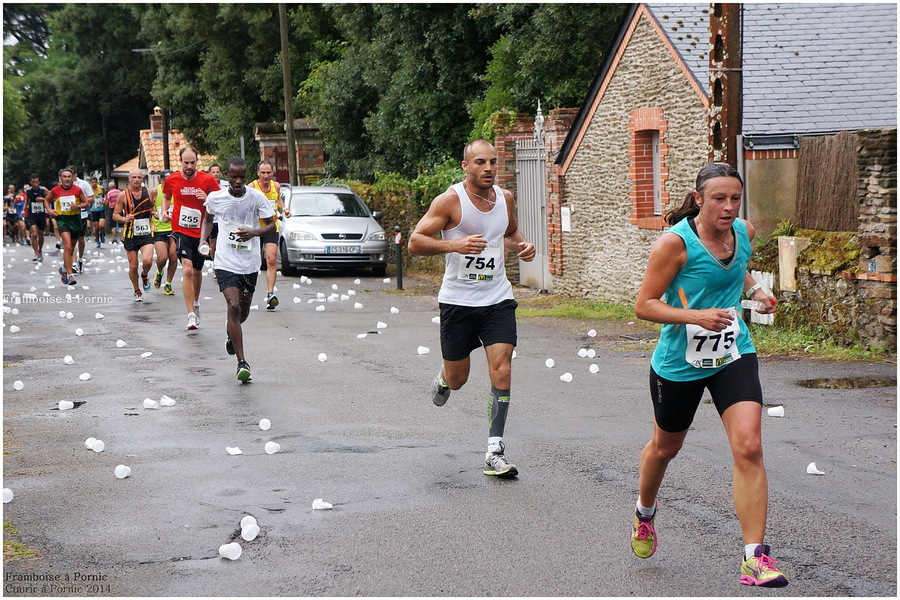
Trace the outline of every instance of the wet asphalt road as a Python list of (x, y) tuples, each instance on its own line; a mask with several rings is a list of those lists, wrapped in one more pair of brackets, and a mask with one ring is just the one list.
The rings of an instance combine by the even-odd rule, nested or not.
[[(482, 352), (475, 351), (471, 381), (441, 408), (431, 405), (428, 388), (440, 362), (436, 297), (396, 293), (393, 279), (312, 274), (313, 284), (280, 277), (278, 310), (266, 312), (263, 285), (244, 331), (254, 382), (243, 386), (235, 380), (235, 359), (224, 352), (224, 302), (212, 279), (204, 278), (201, 329), (186, 333), (183, 300), (152, 290), (143, 304), (134, 304), (125, 272), (109, 273), (123, 253), (102, 249), (74, 291), (61, 288), (50, 257), (34, 275), (30, 252), (5, 248), (3, 293), (18, 314), (4, 313), (4, 486), (16, 493), (3, 515), (18, 531), (14, 538), (39, 551), (37, 559), (4, 561), (4, 594), (11, 596), (862, 596), (897, 596), (897, 386), (846, 390), (797, 387), (797, 380), (828, 377), (896, 377), (896, 365), (777, 357), (760, 360), (767, 404), (783, 404), (785, 418), (764, 417), (764, 440), (770, 490), (768, 542), (792, 584), (783, 590), (756, 590), (738, 584), (741, 540), (730, 496), (731, 462), (723, 429), (712, 405), (702, 404), (682, 454), (672, 463), (660, 494), (659, 552), (648, 561), (634, 558), (627, 543), (636, 492), (637, 457), (650, 432), (651, 409), (647, 387), (649, 352), (596, 324), (596, 339), (561, 322), (520, 320), (506, 450), (521, 471), (518, 480), (493, 480), (480, 473), (486, 437), (487, 381)], [(262, 533), (250, 543), (240, 539), (240, 519), (248, 513), (257, 517)], [(358, 293), (317, 313), (316, 292), (330, 293)], [(218, 558), (218, 547), (237, 538), (244, 550), (237, 562)], [(149, 411), (141, 403), (167, 394), (178, 404)], [(12, 292), (37, 294), (41, 302), (13, 304)], [(99, 454), (83, 447), (86, 437), (102, 439), (107, 447)], [(55, 410), (60, 399), (85, 403), (72, 411)], [(331, 512), (310, 509), (316, 497), (335, 505)], [(133, 468), (127, 480), (113, 476), (119, 463)], [(577, 357), (582, 346), (597, 349), (596, 359)], [(268, 456), (262, 447), (274, 439), (281, 452)], [(825, 476), (805, 473), (813, 460)], [(230, 457), (224, 449), (236, 445), (244, 454)], [(271, 419), (270, 431), (259, 430), (261, 418)], [(558, 377), (566, 371), (575, 379), (566, 385)]]

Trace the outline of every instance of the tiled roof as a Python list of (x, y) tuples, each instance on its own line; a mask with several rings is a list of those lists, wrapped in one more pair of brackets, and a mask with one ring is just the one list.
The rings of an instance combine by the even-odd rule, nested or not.
[[(149, 173), (157, 173), (164, 170), (164, 157), (162, 140), (151, 138), (151, 129), (140, 130), (140, 138), (142, 165), (146, 167)], [(183, 135), (179, 130), (170, 130), (168, 146), (170, 163), (170, 170), (175, 171), (180, 170), (180, 159), (178, 153), (181, 147), (188, 144)], [(199, 154), (197, 170), (207, 171), (210, 164), (215, 163), (215, 157), (207, 154)]]
[[(743, 5), (743, 131), (745, 135), (812, 133), (897, 126), (897, 8), (895, 4), (853, 4), (755, 3)], [(647, 4), (649, 8), (704, 89), (708, 88), (709, 4)]]
[(124, 163), (118, 166), (114, 167), (113, 171), (113, 175), (122, 174), (127, 175), (132, 169), (140, 167), (140, 156), (135, 156), (135, 157)]

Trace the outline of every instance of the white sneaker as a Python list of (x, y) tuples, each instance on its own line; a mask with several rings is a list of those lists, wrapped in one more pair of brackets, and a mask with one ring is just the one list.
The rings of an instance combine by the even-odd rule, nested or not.
[(191, 312), (188, 316), (188, 320), (186, 330), (194, 330), (198, 329), (199, 320), (195, 312)]
[(196, 320), (196, 324), (199, 325), (200, 319), (200, 307), (199, 303), (193, 305), (193, 313), (195, 316)]

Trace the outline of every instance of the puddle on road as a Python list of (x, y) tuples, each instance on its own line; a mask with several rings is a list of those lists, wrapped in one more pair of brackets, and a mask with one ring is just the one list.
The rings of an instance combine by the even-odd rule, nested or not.
[(801, 387), (816, 389), (853, 389), (883, 387), (891, 387), (896, 386), (897, 380), (892, 377), (851, 377), (847, 378), (821, 378), (797, 381), (797, 385)]

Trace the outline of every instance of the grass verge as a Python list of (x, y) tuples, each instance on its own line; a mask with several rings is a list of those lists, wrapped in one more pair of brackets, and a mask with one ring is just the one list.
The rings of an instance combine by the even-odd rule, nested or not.
[(19, 533), (8, 520), (4, 520), (3, 527), (4, 534), (3, 545), (3, 560), (16, 559), (27, 559), (37, 556), (37, 551), (30, 549), (24, 544), (9, 538)]

